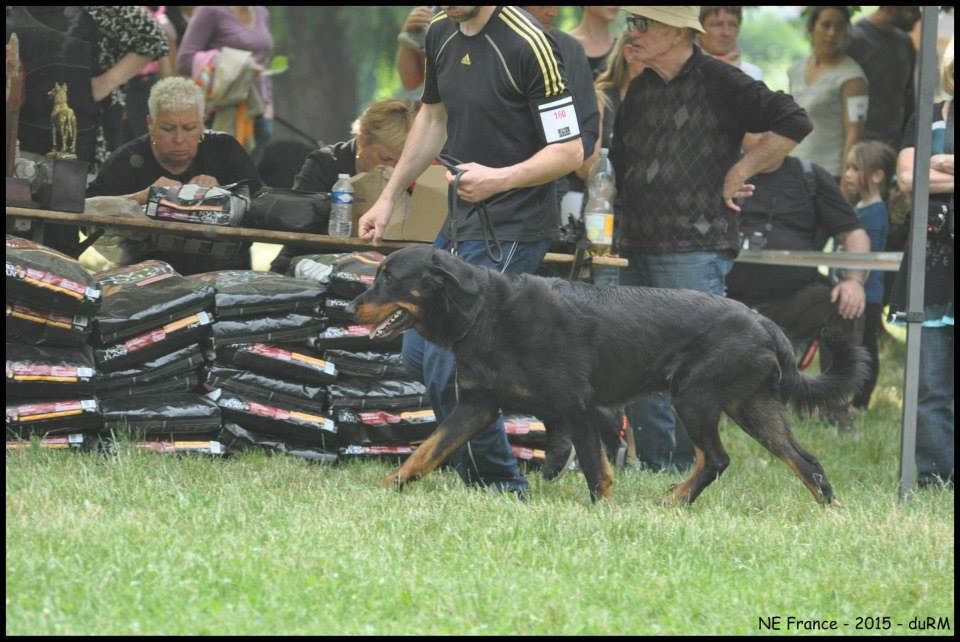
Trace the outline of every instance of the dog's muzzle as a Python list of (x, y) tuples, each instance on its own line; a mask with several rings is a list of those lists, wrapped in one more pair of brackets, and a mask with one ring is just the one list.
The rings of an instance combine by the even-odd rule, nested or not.
[(370, 335), (371, 339), (378, 340), (388, 340), (394, 338), (395, 336), (413, 325), (413, 316), (407, 311), (400, 307), (384, 320), (377, 324)]

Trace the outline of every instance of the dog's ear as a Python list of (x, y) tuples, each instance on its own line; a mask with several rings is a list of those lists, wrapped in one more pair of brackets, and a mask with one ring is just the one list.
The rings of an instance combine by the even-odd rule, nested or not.
[(445, 281), (452, 282), (461, 293), (469, 295), (476, 295), (479, 291), (477, 280), (469, 266), (464, 262), (444, 252), (438, 251), (433, 254), (431, 262), (424, 279), (425, 284), (437, 290), (443, 287)]

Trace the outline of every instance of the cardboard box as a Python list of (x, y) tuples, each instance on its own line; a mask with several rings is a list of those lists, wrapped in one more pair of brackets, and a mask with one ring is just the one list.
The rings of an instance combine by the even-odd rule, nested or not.
[[(441, 166), (435, 165), (428, 168), (416, 181), (411, 198), (400, 198), (382, 237), (386, 240), (407, 240), (433, 243), (447, 215), (447, 189), (446, 170)], [(354, 216), (354, 237), (358, 228), (357, 221), (373, 204), (379, 196), (386, 184), (389, 177), (389, 169), (384, 167), (377, 167), (369, 172), (360, 174), (351, 179), (354, 185), (355, 195), (353, 212)]]
[(448, 186), (446, 169), (439, 165), (432, 165), (416, 180), (408, 208), (399, 215), (395, 212), (384, 233), (384, 238), (390, 240), (413, 240), (433, 243), (446, 218), (448, 209)]
[(353, 221), (352, 236), (356, 238), (358, 230), (358, 220), (375, 202), (386, 185), (390, 176), (389, 168), (384, 166), (378, 166), (367, 172), (363, 172), (351, 177), (351, 182), (354, 188), (354, 201), (352, 211)]

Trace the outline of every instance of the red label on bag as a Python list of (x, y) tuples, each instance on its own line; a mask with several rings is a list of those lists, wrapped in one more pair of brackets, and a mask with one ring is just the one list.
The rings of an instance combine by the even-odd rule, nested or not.
[(162, 273), (149, 278), (148, 278), (136, 283), (136, 287), (142, 287), (176, 276), (175, 274), (171, 273)]
[(33, 285), (47, 289), (60, 292), (76, 298), (83, 298), (86, 292), (85, 286), (74, 281), (33, 268), (27, 268), (25, 272), (25, 276), (22, 280)]
[(393, 424), (399, 423), (402, 418), (398, 415), (380, 411), (375, 412), (361, 412), (359, 415), (361, 422), (368, 425), (377, 426)]

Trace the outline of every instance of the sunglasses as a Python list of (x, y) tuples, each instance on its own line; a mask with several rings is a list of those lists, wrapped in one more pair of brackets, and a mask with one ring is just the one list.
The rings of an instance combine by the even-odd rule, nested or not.
[(631, 15), (626, 18), (626, 24), (629, 30), (644, 33), (648, 31), (650, 24), (657, 22), (643, 16)]

